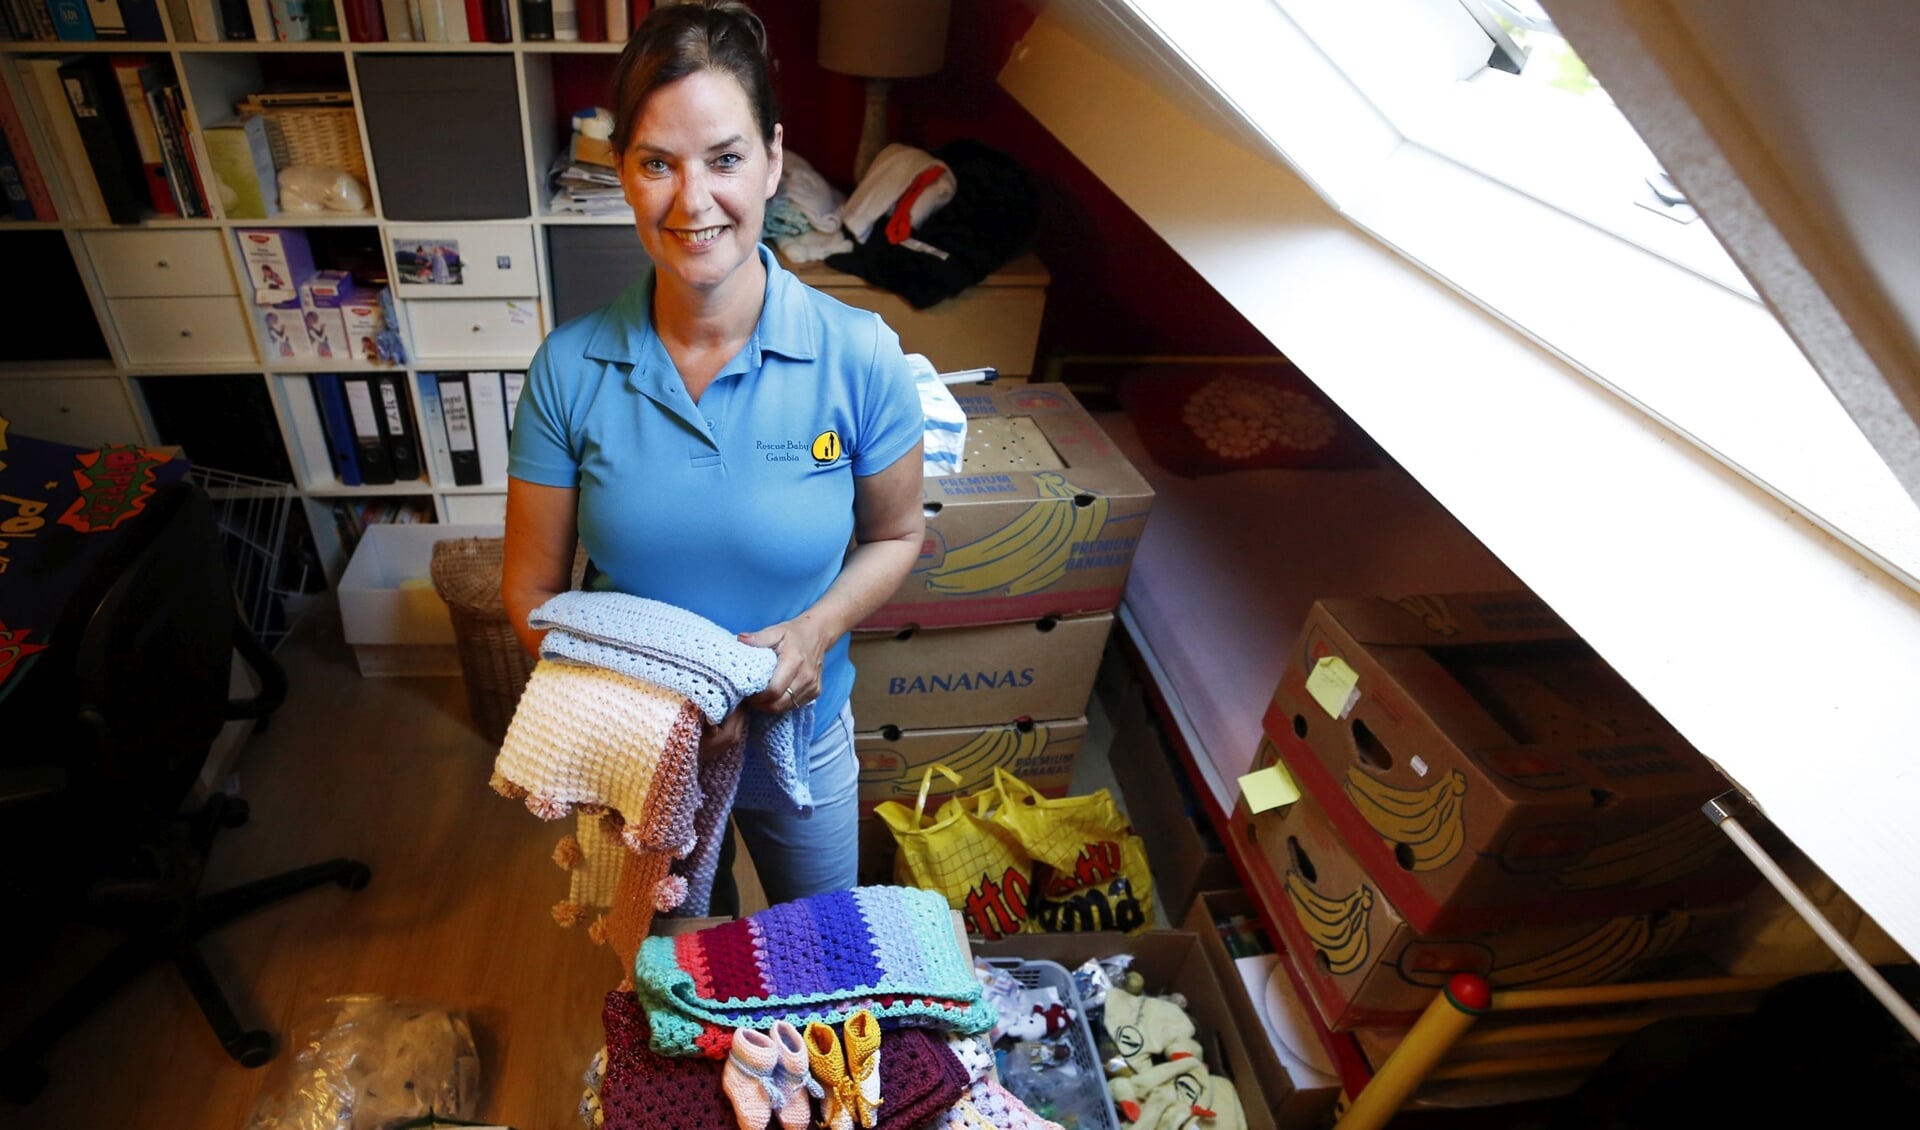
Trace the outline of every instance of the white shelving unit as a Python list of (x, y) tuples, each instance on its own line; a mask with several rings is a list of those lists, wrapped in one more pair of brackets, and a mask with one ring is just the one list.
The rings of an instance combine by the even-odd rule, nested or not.
[[(109, 355), (96, 360), (0, 363), (0, 409), (11, 413), (20, 429), (74, 442), (162, 441), (141, 390), (143, 382), (188, 376), (257, 376), (269, 391), (281, 442), (330, 581), (336, 581), (346, 562), (330, 512), (336, 499), (429, 498), (439, 523), (497, 522), (504, 511), (504, 486), (462, 487), (433, 477), (386, 486), (345, 487), (303, 451), (287, 411), (288, 377), (316, 373), (404, 372), (410, 386), (416, 430), (429, 435), (418, 391), (424, 373), (524, 370), (537, 343), (554, 325), (555, 296), (547, 230), (609, 227), (606, 240), (634, 239), (628, 216), (547, 215), (546, 168), (567, 139), (556, 110), (556, 76), (572, 65), (608, 72), (623, 44), (520, 40), (518, 4), (513, 4), (514, 43), (338, 42), (0, 42), (0, 66), (42, 169), (61, 160), (23, 92), (22, 60), (99, 53), (167, 59), (181, 87), (192, 133), (231, 117), (232, 102), (263, 88), (262, 64), (280, 57), (337, 57), (353, 98), (372, 208), (361, 214), (232, 219), (221, 215), (217, 198), (210, 219), (150, 218), (136, 225), (77, 218), (50, 222), (0, 221), (0, 242), (14, 232), (59, 231), (94, 309)], [(510, 355), (454, 356), (443, 350), (423, 358), (416, 319), (438, 298), (408, 298), (405, 286), (395, 286), (395, 308), (410, 362), (399, 367), (344, 360), (271, 360), (234, 232), (243, 228), (365, 228), (385, 259), (390, 280), (398, 280), (390, 232), (401, 229), (513, 227), (528, 233), (534, 260), (531, 288), (515, 300), (537, 304), (538, 333), (524, 333), (526, 348)], [(392, 54), (512, 58), (528, 203), (527, 216), (443, 221), (391, 220), (383, 209), (378, 161), (368, 127), (358, 61)], [(815, 264), (800, 271), (806, 281), (852, 304), (883, 313), (909, 350), (925, 353), (944, 369), (996, 365), (1005, 376), (1030, 374), (1048, 276), (1035, 258), (1025, 255), (971, 292), (927, 311), (913, 311), (899, 297)], [(245, 307), (247, 336), (237, 349), (176, 342), (163, 359), (128, 348), (129, 336), (156, 332), (138, 324), (153, 308), (128, 305), (150, 300), (112, 295), (102, 275), (124, 276), (128, 264), (104, 259), (122, 232), (210, 233), (225, 247), (229, 277), (204, 301), (207, 311), (221, 310), (218, 297)], [(197, 148), (202, 182), (215, 184), (203, 144)], [(423, 475), (432, 476), (431, 444), (422, 440)], [(56, 195), (56, 206), (64, 216), (75, 211)], [(206, 334), (232, 348), (223, 331)], [(172, 304), (201, 298), (165, 297)]]

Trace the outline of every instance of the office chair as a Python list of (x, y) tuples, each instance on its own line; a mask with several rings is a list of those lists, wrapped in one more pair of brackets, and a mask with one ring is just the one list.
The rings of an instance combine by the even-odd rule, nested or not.
[[(232, 719), (264, 720), (286, 698), (285, 672), (250, 631), (238, 609), (212, 504), (202, 488), (183, 482), (161, 487), (149, 500), (139, 537), (71, 601), (54, 638), (76, 640), (51, 671), (35, 668), (30, 689), (42, 740), (27, 748), (29, 763), (0, 767), (0, 822), (7, 829), (0, 895), (14, 923), (83, 923), (125, 935), (118, 947), (23, 1029), (0, 1054), (0, 1096), (11, 1102), (31, 1102), (49, 1078), (37, 1062), (58, 1038), (155, 962), (173, 963), (226, 1052), (245, 1067), (263, 1066), (274, 1054), (271, 1034), (242, 1026), (196, 946), (198, 938), (249, 911), (328, 882), (358, 891), (372, 876), (365, 864), (341, 857), (211, 894), (198, 892), (201, 875), (218, 828), (242, 826), (248, 818), (246, 802), (217, 794), (195, 813), (180, 813), (218, 733)], [(231, 654), (237, 649), (263, 687), (250, 699), (228, 700)]]

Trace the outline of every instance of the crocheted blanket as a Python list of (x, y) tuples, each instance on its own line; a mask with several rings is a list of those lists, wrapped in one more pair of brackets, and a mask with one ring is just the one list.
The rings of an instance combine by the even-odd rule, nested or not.
[(643, 942), (635, 970), (635, 988), (651, 1019), (654, 1049), (671, 1056), (725, 1056), (734, 1027), (767, 1028), (782, 1018), (802, 1027), (811, 1020), (837, 1026), (861, 1007), (873, 1012), (884, 1028), (911, 1026), (970, 1034), (988, 1031), (998, 1018), (960, 949), (945, 898), (936, 892), (900, 887), (868, 887), (816, 895), (775, 906), (741, 920), (674, 937), (650, 937)]
[[(689, 700), (668, 690), (610, 671), (541, 661), (532, 672), (495, 763), (491, 786), (504, 796), (523, 798), (530, 811), (549, 821), (577, 812), (615, 825), (625, 858), (609, 855), (603, 837), (589, 830), (588, 843), (568, 852), (566, 839), (556, 850), (556, 862), (584, 864), (588, 874), (573, 885), (572, 896), (603, 897), (617, 857), (610, 919), (597, 927), (595, 940), (611, 940), (624, 965), (630, 964), (656, 910), (670, 909), (686, 899), (686, 880), (668, 875), (671, 861), (688, 855), (696, 844), (695, 821), (701, 807), (698, 779), (700, 712)], [(575, 903), (556, 907), (556, 920), (570, 926), (580, 915)]]
[(665, 1057), (652, 1050), (647, 1016), (632, 992), (613, 991), (606, 995), (603, 1013), (607, 1055), (606, 1073), (601, 1085), (600, 1106), (604, 1117), (603, 1130), (657, 1130), (670, 1126), (682, 1130), (736, 1130), (737, 1119), (721, 1084), (723, 1064), (715, 1060)]
[[(613, 670), (676, 691), (696, 703), (709, 723), (718, 724), (744, 699), (766, 690), (778, 659), (774, 650), (742, 644), (733, 633), (690, 611), (647, 598), (616, 592), (570, 591), (556, 595), (529, 614), (529, 625), (546, 631), (541, 656)], [(813, 736), (813, 707), (809, 704), (783, 714), (754, 714), (749, 720), (748, 751), (765, 763), (767, 774), (749, 774), (735, 802), (745, 808), (811, 807), (807, 752)]]

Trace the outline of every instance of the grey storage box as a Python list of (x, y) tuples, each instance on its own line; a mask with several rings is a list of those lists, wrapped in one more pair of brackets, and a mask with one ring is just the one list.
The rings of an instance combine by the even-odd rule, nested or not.
[(383, 215), (387, 220), (442, 221), (530, 217), (526, 160), (513, 58), (506, 54), (380, 54), (357, 54), (354, 59)]
[(611, 302), (650, 267), (650, 260), (632, 226), (570, 225), (547, 228), (556, 326)]

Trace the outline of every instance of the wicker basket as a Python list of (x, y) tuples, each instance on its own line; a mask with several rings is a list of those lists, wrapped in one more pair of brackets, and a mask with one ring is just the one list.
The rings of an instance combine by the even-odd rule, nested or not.
[(504, 551), (504, 538), (443, 539), (434, 543), (429, 573), (435, 588), (448, 606), (473, 721), (486, 740), (496, 745), (502, 741), (535, 662), (522, 647), (506, 614), (502, 599), (501, 580)]
[(365, 185), (368, 181), (367, 167), (361, 144), (356, 112), (352, 106), (264, 106), (250, 102), (240, 105), (242, 113), (256, 113), (265, 118), (269, 147), (276, 170), (302, 164), (344, 169)]

